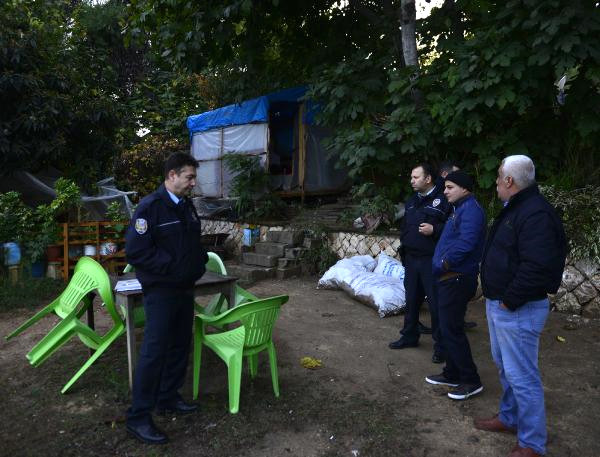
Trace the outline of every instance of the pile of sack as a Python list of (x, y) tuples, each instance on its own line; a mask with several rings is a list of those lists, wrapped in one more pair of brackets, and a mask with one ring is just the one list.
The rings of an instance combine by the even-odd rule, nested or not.
[(384, 317), (396, 314), (402, 311), (405, 306), (405, 292), (403, 283), (404, 275), (404, 268), (401, 262), (381, 252), (376, 259), (368, 255), (356, 256), (340, 260), (325, 273), (318, 282), (318, 289), (341, 289), (361, 302), (376, 309), (380, 317)]

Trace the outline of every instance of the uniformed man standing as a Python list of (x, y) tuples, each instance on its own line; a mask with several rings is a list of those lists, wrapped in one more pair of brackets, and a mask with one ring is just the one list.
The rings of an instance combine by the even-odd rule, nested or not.
[(151, 444), (162, 444), (168, 442), (168, 437), (156, 427), (152, 419), (152, 412), (185, 414), (195, 411), (198, 406), (184, 402), (178, 391), (183, 385), (188, 361), (192, 332), (194, 301), (193, 288), (195, 281), (204, 274), (207, 255), (200, 242), (201, 222), (188, 196), (195, 184), (197, 161), (187, 153), (174, 153), (165, 162), (165, 182), (154, 192), (140, 201), (126, 235), (126, 257), (128, 262), (135, 267), (137, 277), (143, 288), (145, 314), (146, 318), (144, 336), (134, 376), (131, 407), (127, 410), (127, 432), (142, 441)]
[(425, 163), (417, 166), (411, 172), (411, 185), (416, 193), (405, 203), (405, 214), (402, 220), (401, 231), (401, 255), (405, 270), (404, 284), (406, 297), (406, 307), (404, 317), (404, 325), (401, 331), (402, 337), (388, 345), (392, 349), (401, 349), (418, 346), (420, 334), (419, 325), (419, 307), (427, 295), (431, 319), (434, 342), (433, 363), (442, 363), (444, 359), (444, 353), (439, 341), (439, 331), (436, 298), (432, 275), (432, 258), (437, 241), (442, 231), (450, 209), (443, 192), (443, 187), (435, 185), (436, 175), (431, 165)]

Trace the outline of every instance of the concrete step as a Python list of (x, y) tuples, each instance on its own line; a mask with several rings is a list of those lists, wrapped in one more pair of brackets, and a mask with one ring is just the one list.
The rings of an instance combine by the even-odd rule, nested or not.
[(304, 232), (300, 231), (286, 231), (268, 231), (266, 234), (267, 241), (281, 243), (285, 243), (291, 245), (297, 245), (301, 244), (304, 238)]
[(301, 247), (294, 247), (292, 248), (286, 248), (285, 251), (285, 257), (289, 259), (295, 259), (299, 258), (306, 249)]
[(279, 279), (284, 279), (296, 276), (300, 276), (302, 273), (301, 267), (298, 265), (299, 266), (295, 266), (287, 268), (277, 268), (276, 273), (276, 277)]
[(276, 269), (272, 267), (270, 268), (240, 264), (229, 264), (226, 266), (228, 275), (237, 277), (241, 280), (237, 282), (254, 282), (263, 279), (276, 277)]
[(283, 258), (279, 258), (278, 261), (278, 269), (283, 269), (298, 266), (299, 264), (299, 260), (297, 259)]
[(259, 254), (272, 255), (281, 257), (285, 255), (285, 250), (291, 246), (285, 243), (271, 242), (258, 242), (255, 246), (255, 252)]
[(277, 265), (277, 260), (281, 257), (274, 255), (261, 254), (254, 252), (248, 252), (244, 253), (242, 258), (244, 264), (261, 266), (264, 267), (273, 267)]

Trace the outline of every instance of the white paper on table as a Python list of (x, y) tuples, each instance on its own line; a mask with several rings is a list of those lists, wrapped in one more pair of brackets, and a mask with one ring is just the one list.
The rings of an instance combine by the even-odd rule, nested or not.
[(127, 291), (141, 290), (142, 289), (141, 285), (137, 279), (130, 279), (128, 280), (122, 280), (118, 281), (116, 285), (114, 290), (118, 292)]

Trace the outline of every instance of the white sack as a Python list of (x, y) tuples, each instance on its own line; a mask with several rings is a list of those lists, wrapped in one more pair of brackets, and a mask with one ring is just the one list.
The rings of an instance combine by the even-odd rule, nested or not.
[(362, 256), (356, 256), (339, 260), (336, 264), (329, 268), (318, 282), (318, 288), (329, 289), (336, 289), (340, 288), (342, 283), (347, 283), (359, 272), (372, 272), (377, 265), (377, 261), (367, 254)]
[[(376, 309), (380, 317), (396, 314), (405, 307), (405, 295), (403, 281), (404, 269), (400, 263), (389, 257), (382, 262), (381, 268), (388, 272), (392, 272), (397, 275), (401, 274), (401, 278), (371, 272), (379, 265), (371, 256), (365, 255), (340, 260), (325, 273), (318, 283), (318, 288), (336, 289), (341, 288), (354, 298)], [(400, 270), (395, 264), (400, 264)]]
[(380, 317), (384, 317), (394, 315), (399, 313), (405, 308), (405, 293), (403, 281), (396, 278), (375, 273), (365, 272), (360, 272), (350, 282), (342, 285), (341, 288), (361, 302), (375, 309), (378, 313)]
[(377, 258), (377, 265), (373, 272), (376, 273), (402, 280), (404, 279), (404, 268), (401, 262), (381, 252)]

